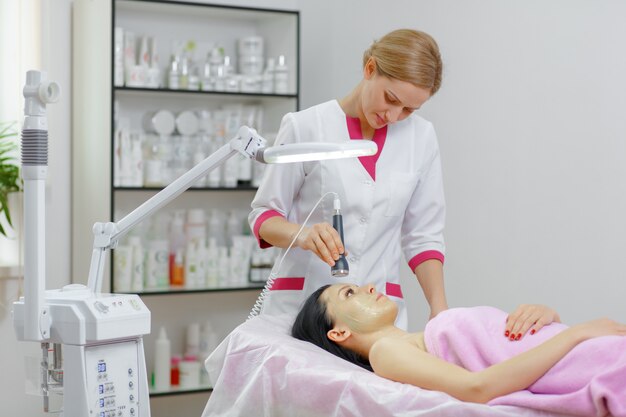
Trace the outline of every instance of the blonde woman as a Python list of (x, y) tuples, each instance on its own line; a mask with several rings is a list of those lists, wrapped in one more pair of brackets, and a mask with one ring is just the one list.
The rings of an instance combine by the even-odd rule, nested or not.
[(287, 247), (319, 199), (328, 193), (339, 195), (343, 215), (344, 243), (330, 224), (333, 213), (333, 198), (325, 198), (313, 215), (279, 270), (263, 309), (264, 313), (290, 313), (294, 315), (305, 298), (321, 285), (336, 282), (329, 271), (341, 254), (346, 254), (350, 270), (347, 280), (359, 285), (375, 277), (375, 286), (397, 304), (400, 311), (397, 326), (406, 329), (407, 317), (398, 275), (403, 253), (422, 288), (432, 317), (447, 308), (443, 279), (444, 244), (443, 235), (445, 208), (439, 150), (433, 125), (418, 115), (418, 111), (441, 87), (442, 63), (437, 43), (427, 33), (403, 28), (389, 33), (373, 43), (363, 56), (362, 79), (343, 99), (329, 101), (284, 117), (277, 138), (277, 143), (310, 142), (343, 142), (353, 140), (372, 140), (379, 146), (375, 156), (352, 159), (269, 166), (253, 202), (249, 221), (261, 247)]

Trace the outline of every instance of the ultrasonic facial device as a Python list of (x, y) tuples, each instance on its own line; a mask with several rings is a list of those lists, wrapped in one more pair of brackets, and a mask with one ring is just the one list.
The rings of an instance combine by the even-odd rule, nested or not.
[[(58, 84), (48, 81), (44, 72), (28, 71), (24, 90), (25, 116), (22, 134), (22, 170), (24, 182), (24, 296), (13, 304), (13, 323), (18, 340), (41, 343), (42, 358), (39, 362), (37, 391), (43, 398), (43, 407), (46, 412), (57, 412), (66, 417), (150, 417), (148, 382), (142, 336), (151, 332), (150, 311), (136, 294), (101, 294), (104, 268), (108, 252), (136, 225), (170, 202), (204, 176), (232, 156), (240, 154), (263, 163), (297, 162), (374, 155), (378, 149), (372, 141), (347, 141), (343, 143), (298, 143), (266, 148), (266, 141), (253, 129), (243, 126), (234, 138), (118, 222), (95, 223), (93, 227), (94, 241), (87, 286), (80, 284), (70, 284), (60, 289), (45, 291), (45, 182), (47, 171), (48, 136), (46, 104), (57, 101), (60, 93)], [(50, 410), (50, 399), (55, 394), (62, 396), (61, 410)]]

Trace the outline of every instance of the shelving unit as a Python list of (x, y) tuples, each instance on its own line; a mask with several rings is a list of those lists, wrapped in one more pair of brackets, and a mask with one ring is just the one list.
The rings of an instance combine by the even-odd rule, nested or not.
[[(119, 102), (118, 114), (129, 117), (133, 131), (140, 129), (143, 112), (164, 108), (174, 113), (193, 108), (204, 108), (211, 110), (229, 104), (258, 105), (263, 107), (263, 124), (265, 132), (277, 132), (283, 114), (299, 110), (299, 15), (298, 11), (267, 9), (160, 0), (111, 0), (111, 73), (110, 88), (111, 102), (110, 121), (111, 155), (113, 155), (114, 103)], [(285, 55), (289, 64), (289, 94), (274, 94), (170, 89), (166, 87), (154, 88), (114, 86), (114, 28), (118, 25), (135, 33), (154, 36), (157, 42), (163, 80), (169, 59), (170, 43), (175, 40), (213, 41), (222, 46), (237, 66), (235, 41), (243, 36), (258, 35), (265, 39), (265, 57)], [(173, 288), (143, 291), (139, 293), (153, 313), (153, 332), (144, 339), (148, 370), (152, 369), (154, 339), (159, 327), (165, 324), (170, 340), (179, 340), (184, 333), (184, 323), (215, 318), (220, 336), (224, 336), (237, 324), (244, 320), (262, 286), (257, 284), (246, 286), (210, 288)], [(240, 185), (235, 188), (191, 188), (171, 204), (176, 208), (190, 207), (247, 209), (257, 187)], [(111, 220), (117, 210), (128, 212), (165, 187), (114, 187), (113, 157), (111, 159), (109, 190)], [(191, 389), (175, 387), (168, 391), (151, 391), (151, 397), (158, 398), (210, 392), (212, 388), (205, 386)], [(207, 396), (197, 396), (196, 403), (204, 406)], [(152, 408), (152, 415), (158, 417), (162, 406)], [(199, 416), (202, 408), (189, 412)], [(172, 343), (172, 353), (181, 351)], [(111, 271), (110, 283), (112, 290), (114, 278)], [(113, 258), (109, 268), (113, 272)]]

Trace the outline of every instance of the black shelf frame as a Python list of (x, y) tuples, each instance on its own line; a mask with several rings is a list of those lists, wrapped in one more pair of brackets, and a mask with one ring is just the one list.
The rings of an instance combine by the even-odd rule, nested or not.
[(114, 87), (115, 92), (126, 92), (133, 93), (135, 92), (157, 94), (174, 94), (197, 95), (230, 96), (249, 98), (263, 98), (265, 97), (276, 98), (298, 99), (298, 94), (285, 94), (263, 93), (230, 92), (222, 91), (185, 90), (183, 89), (156, 88), (138, 87)]
[[(255, 191), (259, 188), (253, 186), (243, 185), (239, 185), (236, 187), (204, 187), (190, 188), (184, 192), (196, 192), (219, 191)], [(163, 190), (165, 186), (161, 187), (113, 187), (113, 191), (119, 192), (130, 191), (135, 192), (139, 191), (152, 192), (157, 192)]]
[(142, 296), (174, 295), (181, 294), (189, 294), (210, 293), (231, 292), (254, 291), (261, 291), (264, 287), (264, 282), (263, 285), (255, 285), (232, 287), (201, 288), (173, 288), (169, 287), (165, 289), (141, 291), (133, 293)]

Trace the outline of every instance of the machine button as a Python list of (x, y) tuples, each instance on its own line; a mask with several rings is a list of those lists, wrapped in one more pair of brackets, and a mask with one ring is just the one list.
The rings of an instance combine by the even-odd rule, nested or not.
[(135, 409), (133, 408), (131, 408), (130, 411), (131, 416), (134, 416), (135, 414)]
[(128, 375), (131, 376), (133, 375), (133, 370), (134, 369), (130, 368), (128, 370)]
[(134, 400), (134, 395), (130, 394), (132, 395), (129, 395), (129, 399), (132, 403)]
[(134, 385), (132, 381), (130, 381), (129, 384), (129, 388), (131, 388), (132, 389)]
[(109, 307), (99, 301), (97, 301), (94, 303), (94, 307), (100, 312), (104, 314), (108, 313), (109, 309)]

